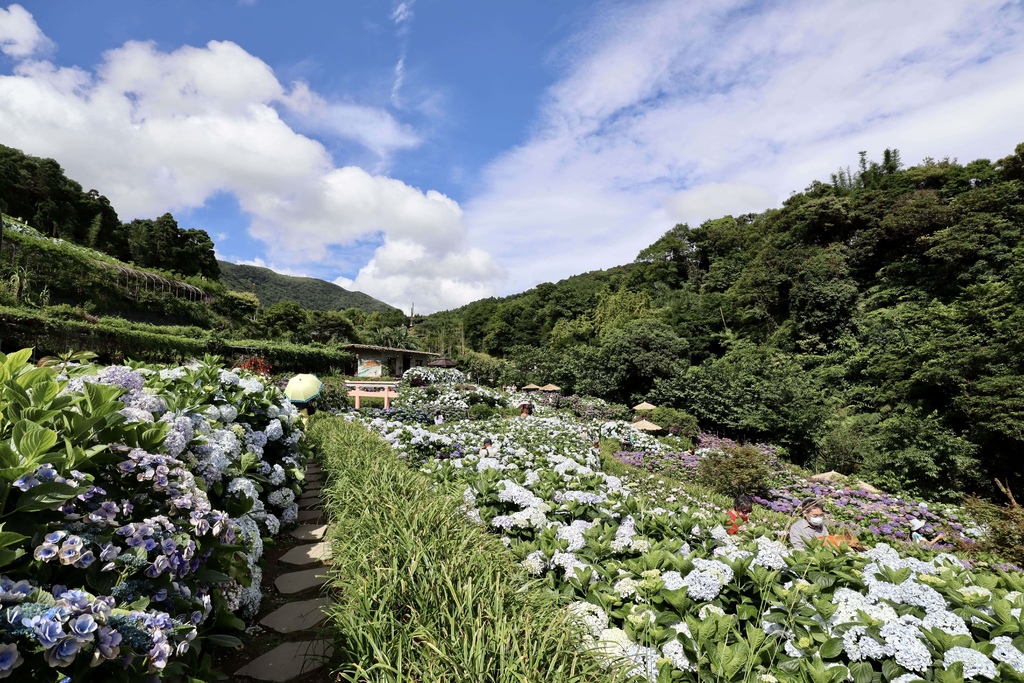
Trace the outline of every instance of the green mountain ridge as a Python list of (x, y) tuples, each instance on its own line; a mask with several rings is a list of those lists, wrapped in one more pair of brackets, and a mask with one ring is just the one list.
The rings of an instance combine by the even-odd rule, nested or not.
[(263, 267), (235, 264), (218, 259), (220, 270), (220, 282), (230, 290), (254, 293), (258, 298), (262, 306), (268, 307), (282, 301), (294, 301), (307, 310), (340, 311), (350, 308), (357, 308), (367, 312), (389, 312), (397, 309), (364, 293), (345, 289), (335, 284), (315, 278), (283, 275)]

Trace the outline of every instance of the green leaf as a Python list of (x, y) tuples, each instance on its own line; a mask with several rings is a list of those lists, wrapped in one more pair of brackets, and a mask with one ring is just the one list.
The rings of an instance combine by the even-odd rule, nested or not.
[(12, 532), (0, 531), (0, 548), (5, 548), (28, 538), (28, 536)]
[(16, 480), (22, 473), (19, 469), (20, 459), (18, 455), (7, 442), (0, 442), (0, 467), (18, 471), (12, 473), (10, 477), (10, 481)]
[(905, 673), (905, 670), (901, 667), (893, 660), (887, 658), (882, 665), (882, 672), (886, 681), (891, 681)]
[(764, 631), (750, 623), (746, 623), (746, 637), (751, 650), (755, 651), (762, 645), (766, 638), (766, 635)]
[(28, 362), (31, 357), (33, 350), (32, 348), (25, 348), (7, 355), (3, 362), (5, 366), (9, 371), (12, 376), (17, 375), (19, 370)]
[(204, 640), (207, 642), (217, 646), (229, 648), (236, 648), (242, 645), (241, 640), (236, 637), (224, 634), (213, 634), (205, 637)]
[(854, 662), (849, 665), (849, 669), (855, 683), (872, 683), (874, 673), (872, 665), (867, 662)]
[(832, 659), (840, 655), (843, 650), (843, 638), (831, 638), (822, 644), (819, 650), (820, 656), (824, 659)]
[(19, 512), (34, 512), (52, 508), (77, 495), (84, 490), (68, 484), (52, 482), (37, 485), (20, 496), (15, 510)]
[(220, 572), (210, 569), (202, 569), (194, 574), (193, 576), (196, 581), (210, 583), (229, 583), (233, 580), (229, 576)]
[(14, 562), (26, 553), (24, 549), (11, 550), (6, 549), (0, 549), (0, 567), (4, 567)]
[(36, 461), (57, 443), (58, 437), (54, 430), (43, 428), (27, 420), (21, 420), (15, 426), (13, 432), (13, 439), (15, 447), (24, 459)]

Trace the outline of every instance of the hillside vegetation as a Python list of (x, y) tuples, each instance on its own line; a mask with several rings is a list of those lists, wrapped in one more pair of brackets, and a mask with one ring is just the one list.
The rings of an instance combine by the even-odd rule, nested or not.
[(970, 492), (991, 492), (994, 476), (1024, 483), (1019, 457), (1024, 441), (1024, 185), (1024, 144), (1000, 161), (927, 160), (904, 169), (897, 151), (887, 149), (881, 162), (870, 162), (863, 153), (857, 170), (844, 169), (788, 198), (780, 209), (674, 227), (626, 266), (541, 285), (515, 297), (483, 300), (420, 320), (416, 329), (434, 345), (465, 339), (464, 362), (480, 377), (504, 383), (554, 382), (568, 391), (629, 403), (644, 399), (692, 412), (703, 429), (742, 439), (770, 441), (784, 446), (793, 460), (818, 469), (857, 473), (888, 489), (954, 498)]
[(282, 275), (267, 268), (218, 261), (221, 282), (230, 290), (254, 293), (263, 306), (271, 306), (283, 301), (297, 302), (303, 309), (323, 311), (341, 311), (351, 308), (358, 308), (366, 312), (389, 312), (397, 310), (387, 304), (361, 292), (350, 291), (332, 283), (313, 278)]

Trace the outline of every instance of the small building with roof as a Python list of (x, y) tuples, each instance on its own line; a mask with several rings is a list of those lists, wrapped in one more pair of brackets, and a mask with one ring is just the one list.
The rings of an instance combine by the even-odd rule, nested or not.
[(348, 344), (341, 347), (355, 356), (356, 360), (346, 369), (346, 373), (353, 376), (372, 378), (378, 378), (386, 375), (391, 377), (398, 378), (407, 370), (413, 367), (424, 366), (436, 359), (441, 357), (441, 354), (416, 350), (361, 344)]

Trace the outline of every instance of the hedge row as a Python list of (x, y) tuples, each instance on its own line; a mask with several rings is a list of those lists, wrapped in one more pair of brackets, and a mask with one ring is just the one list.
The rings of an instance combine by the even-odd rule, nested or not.
[(623, 680), (600, 666), (591, 654), (580, 649), (581, 638), (555, 593), (524, 589), (530, 581), (498, 538), (466, 520), (459, 490), (441, 490), (396, 455), (386, 442), (359, 424), (320, 413), (309, 423), (312, 443), (321, 454), (328, 479), (324, 492), (331, 523), (333, 604), (330, 608), (330, 622), (337, 632), (335, 656), (340, 660), (340, 680), (374, 683), (395, 683), (408, 681), (502, 683), (529, 681), (576, 683)]
[(126, 359), (154, 362), (179, 363), (192, 358), (201, 358), (207, 354), (221, 356), (230, 360), (245, 356), (263, 356), (278, 372), (309, 372), (327, 374), (342, 368), (353, 359), (350, 354), (333, 349), (259, 340), (226, 340), (210, 335), (204, 338), (194, 338), (75, 320), (59, 320), (24, 309), (0, 308), (0, 351), (11, 351), (28, 347), (34, 348), (37, 356), (56, 355), (70, 351), (88, 350), (98, 354), (100, 362), (118, 363)]

